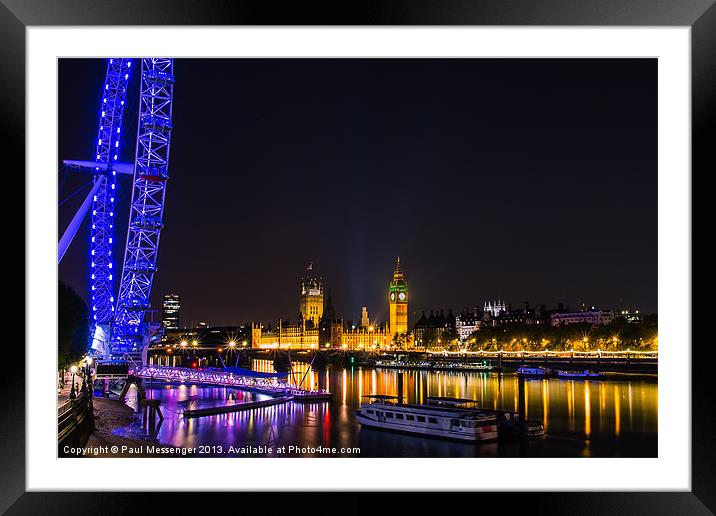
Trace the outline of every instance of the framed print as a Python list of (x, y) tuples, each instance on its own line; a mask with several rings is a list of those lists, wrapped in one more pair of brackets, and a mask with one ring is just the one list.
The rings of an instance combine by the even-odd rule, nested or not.
[[(711, 2), (483, 3), (460, 2), (357, 5), (351, 14), (325, 9), (274, 11), (249, 3), (194, 6), (189, 2), (125, 3), (118, 10), (81, 1), (58, 4), (2, 0), (3, 137), (25, 167), (25, 253), (9, 255), (8, 266), (26, 271), (25, 357), (7, 366), (8, 391), (25, 402), (7, 403), (2, 509), (16, 514), (40, 512), (50, 502), (59, 514), (90, 506), (93, 513), (119, 512), (143, 491), (163, 491), (178, 509), (220, 491), (344, 492), (354, 504), (369, 491), (468, 492), (500, 505), (549, 507), (552, 512), (709, 514), (713, 509), (713, 395), (707, 385), (710, 349), (692, 340), (692, 171), (713, 166), (712, 138), (716, 97), (716, 11)], [(11, 240), (21, 238), (17, 223), (6, 225)]]

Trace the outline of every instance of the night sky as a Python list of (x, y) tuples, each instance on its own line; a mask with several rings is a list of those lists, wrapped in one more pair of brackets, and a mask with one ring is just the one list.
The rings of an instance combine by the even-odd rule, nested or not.
[[(359, 321), (361, 306), (367, 306), (371, 318), (387, 319), (387, 285), (399, 254), (410, 290), (410, 312), (481, 305), (487, 299), (503, 299), (514, 306), (562, 303), (576, 309), (583, 303), (607, 309), (628, 305), (650, 313), (657, 310), (657, 59), (182, 59), (176, 61), (170, 170), (157, 274), (153, 290), (153, 307), (160, 309), (163, 293), (181, 294), (183, 326), (203, 321), (215, 326), (298, 317), (299, 278), (310, 260), (332, 293), (336, 309), (350, 320)], [(59, 159), (92, 159), (106, 65), (103, 60), (62, 60), (59, 65)], [(88, 299), (88, 218), (59, 266), (59, 277)], [(122, 162), (134, 159), (137, 83), (131, 88), (120, 151)], [(115, 256), (123, 256), (131, 183), (125, 176), (119, 184)], [(60, 202), (89, 182), (89, 177), (63, 173), (58, 176)], [(63, 231), (89, 189), (89, 185), (59, 207), (59, 232)]]

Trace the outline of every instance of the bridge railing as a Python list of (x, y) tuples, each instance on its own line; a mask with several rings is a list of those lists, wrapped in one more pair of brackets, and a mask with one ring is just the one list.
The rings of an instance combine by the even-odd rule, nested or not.
[(184, 368), (160, 366), (147, 366), (137, 371), (136, 375), (143, 378), (178, 381), (192, 381), (223, 384), (233, 386), (240, 386), (269, 388), (273, 387), (278, 388), (283, 388), (288, 386), (274, 378), (258, 378), (238, 375), (230, 372), (218, 371), (206, 371), (188, 368)]
[(287, 383), (274, 378), (267, 378), (244, 376), (230, 372), (220, 371), (209, 371), (186, 368), (159, 366), (147, 366), (135, 372), (137, 376), (144, 379), (206, 383), (241, 388), (250, 388), (279, 393), (292, 391), (304, 393), (325, 393), (325, 390), (306, 390)]

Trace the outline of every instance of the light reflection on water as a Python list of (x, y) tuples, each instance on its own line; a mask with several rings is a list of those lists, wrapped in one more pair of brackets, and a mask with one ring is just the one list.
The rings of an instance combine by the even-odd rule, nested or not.
[[(313, 370), (306, 364), (294, 362), (293, 382), (308, 387), (328, 388), (334, 395), (332, 402), (304, 404), (290, 403), (223, 415), (184, 419), (180, 414), (184, 408), (197, 408), (259, 400), (267, 396), (225, 388), (194, 385), (162, 385), (147, 389), (147, 396), (161, 399), (165, 418), (157, 436), (160, 442), (177, 446), (217, 445), (254, 446), (361, 446), (361, 456), (404, 457), (433, 456), (451, 457), (468, 456), (657, 456), (657, 384), (653, 382), (608, 382), (550, 379), (525, 381), (525, 410), (529, 418), (543, 421), (548, 438), (522, 443), (501, 443), (474, 445), (360, 428), (352, 412), (364, 401), (363, 396), (379, 394), (397, 395), (402, 375), (402, 392), (408, 402), (423, 402), (427, 396), (444, 396), (475, 399), (481, 406), (517, 411), (519, 407), (519, 383), (516, 375), (444, 371), (402, 371), (391, 369), (335, 368)], [(273, 363), (267, 360), (253, 360), (252, 369), (265, 372), (273, 371)]]

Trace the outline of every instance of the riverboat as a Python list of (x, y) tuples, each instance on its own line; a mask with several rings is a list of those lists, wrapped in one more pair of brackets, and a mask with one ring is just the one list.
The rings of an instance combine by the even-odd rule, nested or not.
[(530, 377), (545, 377), (549, 376), (552, 372), (550, 369), (542, 367), (528, 367), (522, 366), (517, 368), (517, 374), (521, 376)]
[(355, 411), (356, 418), (361, 425), (368, 427), (426, 436), (452, 439), (474, 443), (497, 440), (498, 435), (498, 428), (496, 415), (482, 411), (425, 404), (407, 404), (399, 403), (400, 399), (395, 396), (376, 395), (363, 397), (373, 400)]
[(545, 431), (542, 422), (535, 420), (525, 420), (523, 425), (518, 413), (504, 410), (480, 408), (475, 400), (458, 398), (442, 397), (428, 397), (426, 400), (427, 404), (431, 405), (481, 411), (495, 416), (498, 424), (499, 437), (508, 439), (521, 437), (530, 438), (541, 437), (545, 435)]
[(543, 422), (528, 419), (524, 421), (524, 425), (521, 426), (519, 414), (507, 411), (499, 411), (498, 420), (500, 430), (502, 437), (521, 437), (532, 438), (543, 437), (545, 433)]
[(431, 369), (432, 365), (431, 363), (426, 361), (418, 362), (407, 362), (395, 360), (377, 360), (374, 364), (375, 367), (380, 368), (393, 368), (416, 369)]
[(482, 363), (471, 363), (449, 362), (436, 362), (432, 364), (432, 370), (447, 370), (468, 371), (489, 372), (493, 370), (492, 366)]
[(561, 378), (582, 379), (594, 379), (601, 378), (603, 374), (591, 370), (571, 371), (561, 370), (557, 370), (557, 376)]

